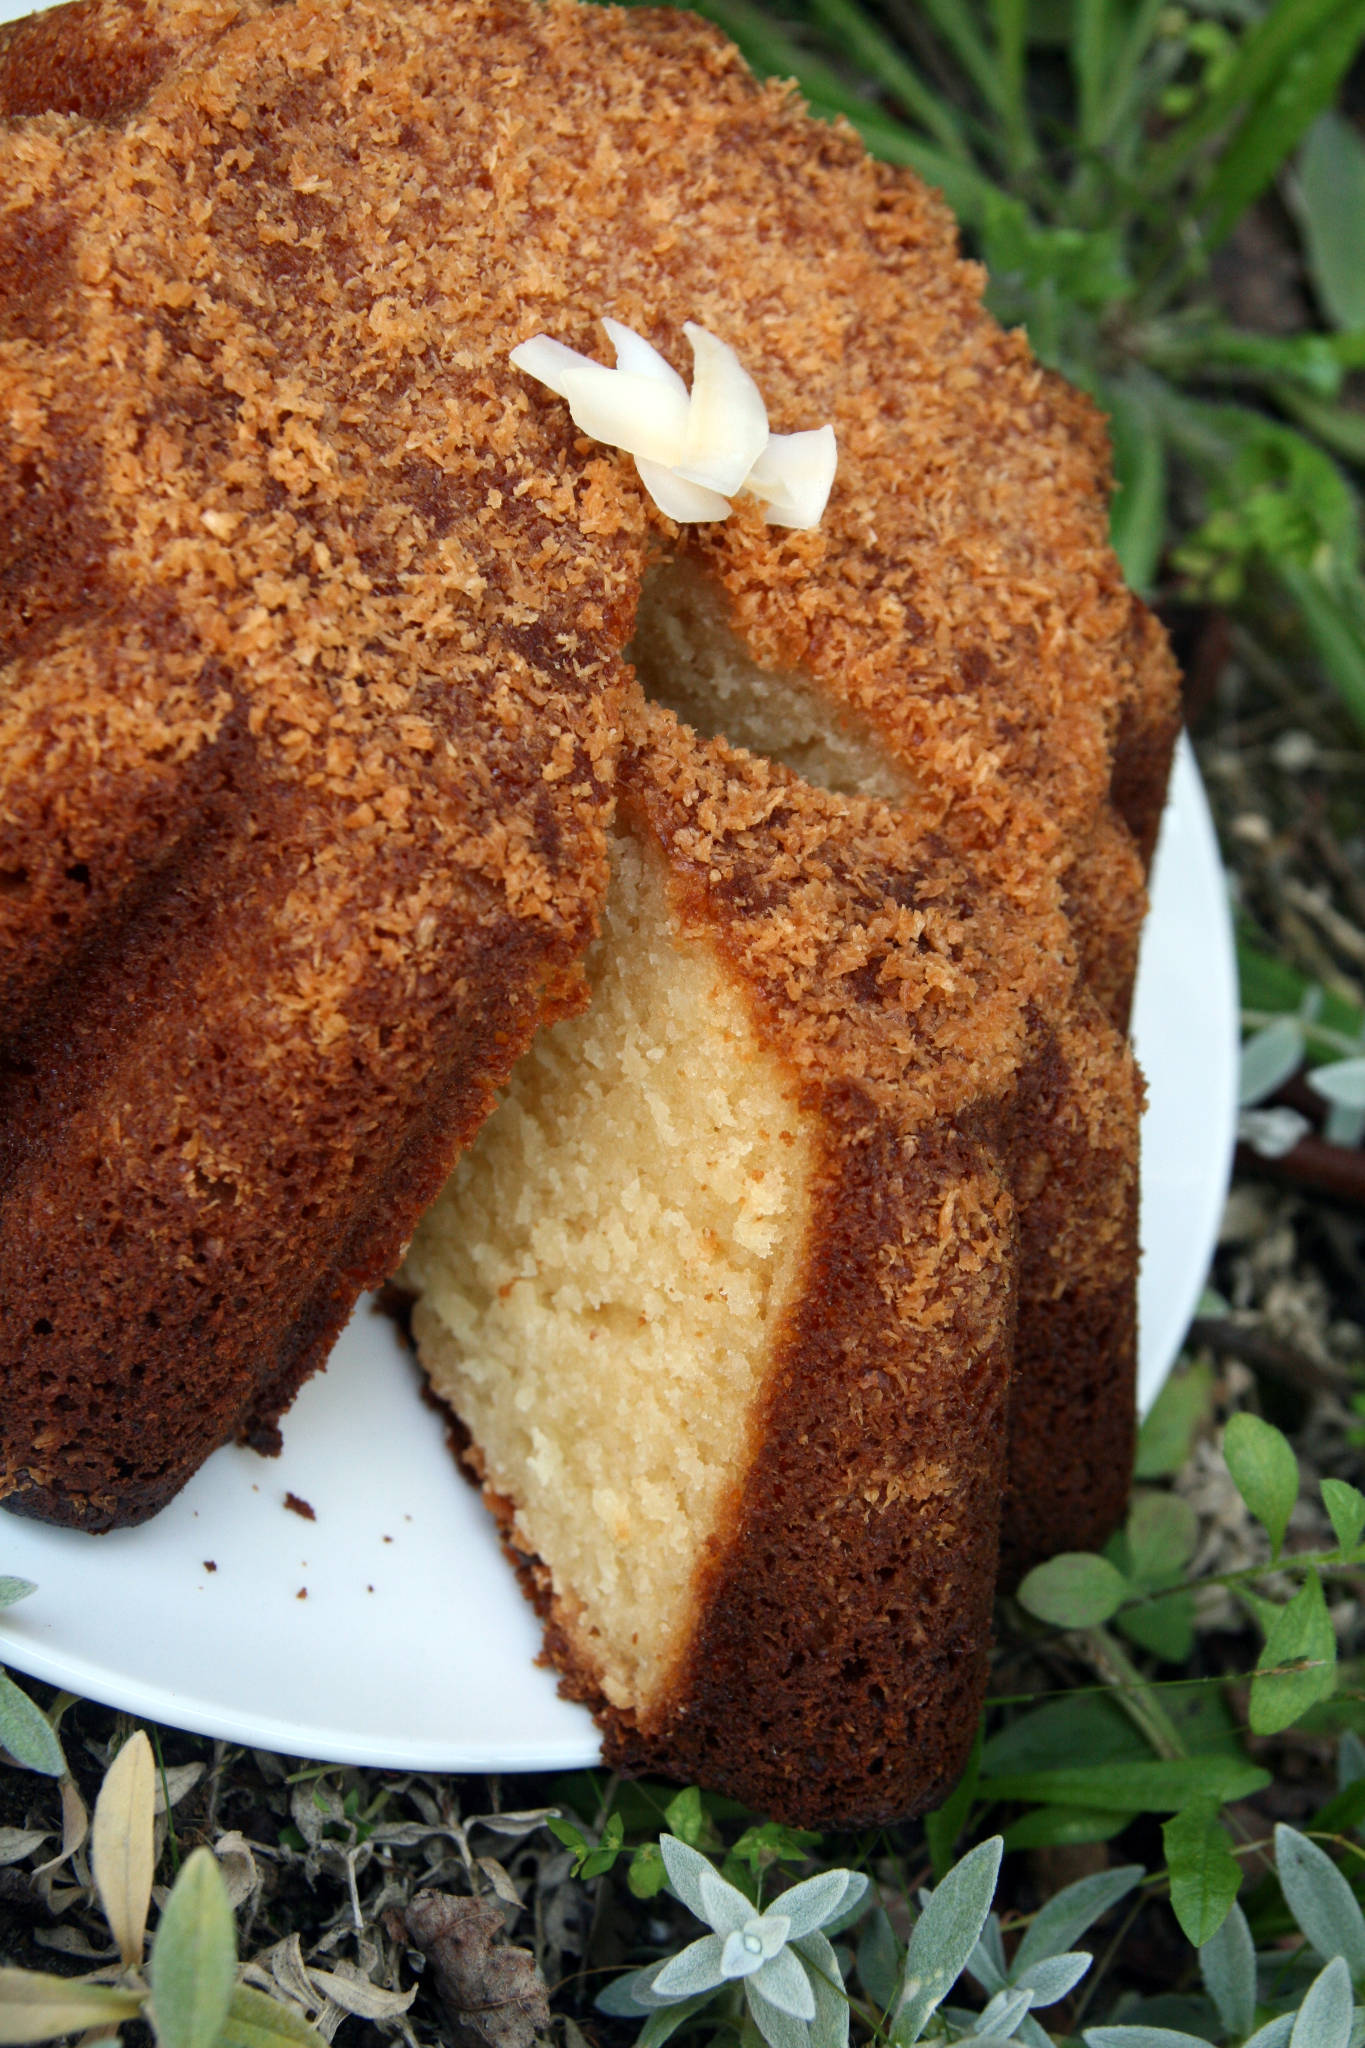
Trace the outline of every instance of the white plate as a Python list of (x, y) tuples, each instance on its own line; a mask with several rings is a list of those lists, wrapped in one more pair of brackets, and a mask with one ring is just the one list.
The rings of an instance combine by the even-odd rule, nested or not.
[[(458, 1479), (439, 1418), (420, 1400), (418, 1376), (387, 1320), (362, 1304), (323, 1373), (307, 1385), (285, 1419), (283, 1455), (272, 1461), (235, 1447), (220, 1450), (164, 1512), (144, 1528), (95, 1537), (0, 1517), (0, 1571), (32, 1578), (40, 1590), (0, 1618), (0, 1659), (33, 1676), (159, 1722), (315, 1759), (434, 1770), (551, 1769), (595, 1762), (598, 1741), (588, 1713), (557, 1698), (553, 1676), (534, 1664), (540, 1636), (474, 1491)], [(1191, 750), (1182, 741), (1158, 858), (1138, 991), (1135, 1035), (1152, 1096), (1144, 1130), (1140, 1389), (1146, 1407), (1168, 1372), (1203, 1284), (1226, 1187), (1234, 1127), (1236, 984), (1221, 864)], [(289, 1491), (313, 1507), (312, 1523), (284, 1505)]]

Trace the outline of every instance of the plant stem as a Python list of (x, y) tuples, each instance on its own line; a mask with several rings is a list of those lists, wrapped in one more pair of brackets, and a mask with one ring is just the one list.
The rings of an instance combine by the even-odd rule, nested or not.
[(1189, 1752), (1170, 1718), (1149, 1685), (1109, 1630), (1099, 1626), (1076, 1633), (1074, 1639), (1096, 1672), (1115, 1693), (1119, 1704), (1159, 1757), (1165, 1760), (1187, 1759)]

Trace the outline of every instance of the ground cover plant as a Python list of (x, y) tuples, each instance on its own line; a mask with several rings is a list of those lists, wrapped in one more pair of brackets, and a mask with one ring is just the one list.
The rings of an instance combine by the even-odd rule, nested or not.
[[(1129, 574), (1166, 615), (1188, 667), (1188, 709), (1237, 907), (1245, 1034), (1243, 1147), (1213, 1273), (1182, 1362), (1142, 1429), (1130, 1516), (1105, 1553), (1054, 1559), (1001, 1605), (991, 1699), (967, 1776), (940, 1812), (904, 1827), (819, 1838), (690, 1788), (618, 1782), (600, 1773), (486, 1782), (329, 1766), (156, 1729), (8, 1675), (0, 1685), (0, 2043), (72, 2036), (183, 2048), (388, 2039), (489, 2048), (659, 2048), (665, 2040), (790, 2048), (960, 2040), (1123, 2048), (1358, 2048), (1365, 2040), (1365, 1494), (1365, 646), (1358, 492), (1365, 460), (1365, 4), (1360, 0), (880, 0), (704, 1), (759, 69), (795, 76), (817, 111), (853, 120), (873, 149), (942, 185), (991, 274), (991, 304), (1112, 414), (1119, 479), (1113, 530)], [(0, 1578), (0, 1608), (42, 1593)]]

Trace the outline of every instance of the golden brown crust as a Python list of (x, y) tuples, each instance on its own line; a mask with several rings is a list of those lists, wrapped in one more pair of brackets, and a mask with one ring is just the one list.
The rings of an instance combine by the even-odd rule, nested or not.
[[(781, 430), (835, 421), (841, 474), (822, 530), (790, 535), (745, 513), (692, 537), (759, 660), (801, 668), (913, 766), (919, 823), (1053, 965), (1106, 954), (1061, 915), (1077, 849), (1117, 843), (1112, 804), (1147, 844), (1169, 735), (1170, 674), (1107, 549), (1105, 460), (1098, 417), (987, 318), (941, 202), (749, 76), (715, 32), (679, 15), (489, 0), (261, 9), (247, 0), (93, 0), (0, 41), (0, 267), (22, 278), (0, 344), (0, 1001), (5, 1001), (0, 1233), (7, 1370), (56, 1374), (39, 1405), (10, 1413), (3, 1485), (88, 1524), (149, 1511), (221, 1435), (267, 1428), (365, 1278), (379, 1277), (554, 990), (557, 1002), (592, 924), (620, 713), (620, 651), (648, 549), (668, 535), (623, 458), (579, 442), (558, 402), (510, 370), (507, 349), (539, 328), (600, 354), (599, 314), (615, 313), (678, 360), (683, 321), (694, 318), (739, 345)], [(198, 1434), (145, 1435), (183, 1389), (204, 1409)], [(85, 1432), (93, 1403), (118, 1449), (94, 1455)]]

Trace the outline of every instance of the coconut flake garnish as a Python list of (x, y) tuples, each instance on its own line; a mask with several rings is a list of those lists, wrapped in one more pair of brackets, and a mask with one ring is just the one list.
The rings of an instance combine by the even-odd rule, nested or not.
[(615, 351), (616, 367), (602, 365), (542, 333), (511, 350), (510, 362), (566, 400), (575, 424), (588, 436), (631, 454), (647, 493), (664, 513), (682, 524), (723, 519), (732, 511), (731, 499), (745, 490), (759, 499), (772, 523), (805, 530), (819, 525), (832, 485), (838, 457), (832, 425), (786, 435), (769, 432), (765, 401), (730, 345), (692, 322), (683, 327), (693, 353), (692, 392), (664, 357), (637, 332), (608, 317), (601, 322)]

